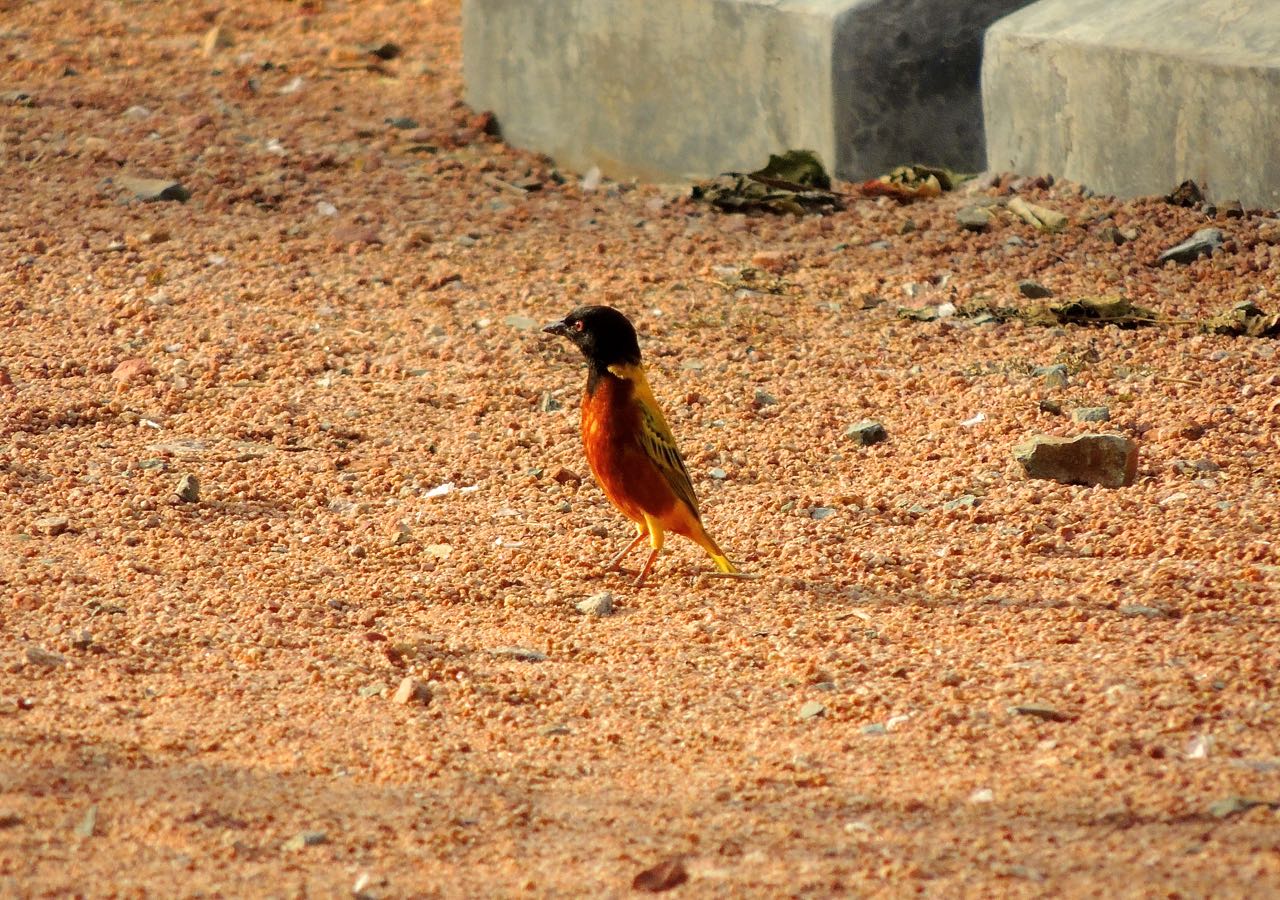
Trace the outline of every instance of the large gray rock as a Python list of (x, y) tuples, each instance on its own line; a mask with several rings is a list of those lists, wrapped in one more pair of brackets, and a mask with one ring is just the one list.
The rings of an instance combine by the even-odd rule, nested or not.
[(1042, 0), (996, 23), (987, 34), (982, 70), (989, 168), (1039, 174), (1051, 173), (1121, 196), (1164, 194), (1188, 177), (1206, 185), (1212, 196), (1267, 207), (1280, 206), (1280, 34), (1280, 1), (1262, 0)]
[(1131, 485), (1136, 477), (1138, 452), (1136, 444), (1121, 434), (1086, 434), (1071, 438), (1036, 436), (1013, 447), (1013, 454), (1030, 478), (1054, 480), (1066, 484), (1099, 485), (1113, 488)]
[(872, 177), (902, 163), (925, 162), (972, 170), (983, 166), (984, 153), (978, 76), (982, 30), (1025, 0), (528, 0), (463, 0), (463, 50), (467, 100), (474, 108), (493, 111), (508, 142), (549, 154), (561, 164), (583, 171), (596, 164), (609, 175), (668, 180), (758, 169), (773, 152), (801, 148), (814, 149), (828, 168), (844, 178)]

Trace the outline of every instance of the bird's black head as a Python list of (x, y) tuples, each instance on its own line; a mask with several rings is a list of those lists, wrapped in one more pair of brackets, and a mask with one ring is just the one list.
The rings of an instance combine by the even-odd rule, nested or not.
[(563, 319), (545, 326), (543, 332), (565, 336), (580, 349), (594, 371), (604, 372), (614, 365), (639, 365), (641, 358), (637, 335), (632, 323), (619, 311), (609, 306), (594, 305), (575, 308)]

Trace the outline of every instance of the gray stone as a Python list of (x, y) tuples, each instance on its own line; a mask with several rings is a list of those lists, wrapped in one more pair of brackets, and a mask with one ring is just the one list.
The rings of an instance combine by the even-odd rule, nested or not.
[(322, 845), (328, 842), (327, 833), (320, 831), (302, 831), (292, 837), (284, 843), (282, 849), (286, 851), (298, 851), (310, 846)]
[(198, 502), (200, 497), (200, 484), (196, 476), (192, 474), (184, 474), (179, 480), (174, 491), (174, 496), (179, 502), (188, 503)]
[(873, 420), (864, 420), (848, 427), (844, 433), (845, 437), (850, 439), (860, 446), (868, 446), (887, 440), (887, 433), (884, 427), (880, 422)]
[(977, 232), (986, 231), (992, 219), (992, 213), (988, 208), (977, 206), (965, 206), (956, 213), (957, 222), (966, 230)]
[(1049, 479), (1068, 484), (1099, 485), (1109, 487), (1130, 486), (1136, 476), (1138, 454), (1137, 445), (1120, 434), (1086, 434), (1073, 438), (1036, 436), (1014, 447), (1013, 455), (1031, 478)]
[(997, 22), (987, 33), (982, 65), (989, 168), (1036, 174), (1052, 173), (1104, 192), (1125, 196), (1165, 194), (1187, 177), (1208, 184), (1219, 198), (1238, 198), (1250, 206), (1280, 206), (1280, 94), (1280, 5), (1273, 0), (1241, 0), (1207, 5), (1200, 0), (1042, 0)]
[(717, 467), (713, 467), (708, 472), (709, 477), (716, 480), (725, 480), (727, 477), (727, 473), (724, 469)]
[(1072, 420), (1078, 422), (1104, 422), (1110, 420), (1110, 415), (1109, 408), (1104, 406), (1096, 407), (1079, 407), (1072, 410), (1071, 415)]
[(837, 176), (858, 179), (879, 175), (904, 162), (922, 160), (970, 171), (982, 168), (983, 138), (978, 79), (981, 35), (989, 24), (1028, 0), (913, 0), (655, 0), (644, 4), (607, 0), (545, 0), (536, 4), (505, 0), (463, 0), (463, 68), (467, 101), (476, 109), (494, 111), (506, 141), (554, 156), (559, 164), (583, 172), (597, 165), (609, 176), (667, 180), (757, 169), (775, 152), (811, 148)]
[(778, 402), (777, 399), (762, 389), (757, 388), (754, 393), (753, 400), (753, 405), (760, 407), (775, 405)]
[(1118, 612), (1123, 616), (1130, 617), (1142, 617), (1152, 619), (1166, 619), (1171, 618), (1170, 614), (1165, 610), (1153, 607), (1137, 604), (1123, 605), (1118, 608)]
[(29, 663), (47, 668), (55, 668), (64, 665), (67, 660), (61, 655), (36, 646), (27, 646), (25, 653), (26, 659)]
[[(1197, 231), (1188, 239), (1164, 251), (1158, 258), (1158, 262), (1162, 264), (1171, 261), (1182, 263), (1189, 263), (1202, 256), (1207, 256), (1222, 245), (1224, 238), (1223, 232), (1216, 228), (1205, 228)], [(1277, 167), (1280, 168), (1280, 160)]]
[(614, 595), (610, 592), (606, 591), (590, 596), (575, 604), (575, 608), (581, 613), (589, 616), (602, 617), (610, 615), (614, 612)]
[(184, 202), (190, 198), (190, 192), (178, 182), (164, 179), (144, 178), (126, 175), (118, 175), (113, 178), (116, 185), (134, 194), (136, 198), (146, 202), (165, 201), (175, 201)]
[(1021, 295), (1029, 299), (1045, 299), (1054, 296), (1053, 291), (1047, 287), (1033, 280), (1023, 280), (1018, 283), (1017, 288)]
[(974, 495), (970, 494), (965, 494), (944, 503), (942, 508), (946, 511), (951, 511), (975, 508), (981, 504), (981, 499)]
[(517, 647), (504, 647), (495, 649), (491, 652), (496, 656), (511, 658), (519, 661), (532, 662), (536, 662), (545, 661), (547, 658), (546, 654), (535, 650)]

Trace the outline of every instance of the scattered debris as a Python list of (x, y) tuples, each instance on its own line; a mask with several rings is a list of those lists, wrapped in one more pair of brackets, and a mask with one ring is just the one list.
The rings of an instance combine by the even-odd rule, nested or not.
[(872, 196), (889, 196), (905, 202), (936, 197), (957, 187), (975, 176), (956, 173), (945, 168), (922, 165), (904, 165), (896, 168), (882, 176), (862, 183), (859, 188), (864, 194)]
[(1023, 317), (1036, 324), (1115, 325), (1121, 327), (1136, 327), (1157, 322), (1157, 315), (1152, 311), (1133, 304), (1124, 297), (1112, 296), (1108, 297), (1085, 297), (1054, 304), (1035, 304), (1027, 309)]
[(1157, 265), (1172, 261), (1182, 264), (1189, 263), (1202, 256), (1208, 256), (1222, 245), (1225, 238), (1224, 233), (1218, 228), (1205, 228), (1197, 231), (1189, 238), (1179, 244), (1164, 251), (1157, 259)]
[(1280, 337), (1280, 314), (1267, 314), (1251, 301), (1243, 301), (1203, 322), (1201, 328), (1208, 333), (1238, 336), (1263, 337)]
[(1176, 206), (1188, 208), (1197, 208), (1205, 204), (1205, 197), (1203, 191), (1195, 181), (1189, 179), (1184, 181), (1168, 195), (1164, 198), (1166, 203)]
[(801, 215), (807, 212), (828, 212), (844, 208), (840, 197), (830, 191), (830, 178), (813, 151), (793, 150), (781, 155), (771, 155), (767, 166), (749, 174), (729, 172), (694, 185), (691, 191), (691, 199), (704, 201), (726, 212), (760, 211)]
[(1068, 218), (1064, 215), (1049, 208), (1029, 203), (1019, 197), (1014, 197), (1008, 201), (1007, 208), (1024, 221), (1041, 231), (1048, 232), (1059, 232), (1068, 225)]
[(1131, 485), (1136, 477), (1138, 451), (1135, 443), (1120, 434), (1087, 434), (1072, 438), (1036, 436), (1014, 447), (1013, 455), (1031, 478), (1052, 480), (1067, 484), (1098, 485), (1114, 488)]

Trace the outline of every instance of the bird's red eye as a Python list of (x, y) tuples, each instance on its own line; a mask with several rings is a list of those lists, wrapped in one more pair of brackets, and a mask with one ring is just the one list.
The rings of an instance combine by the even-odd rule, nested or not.
[(572, 326), (575, 331), (580, 332), (584, 330), (584, 324), (583, 320), (575, 320)]

